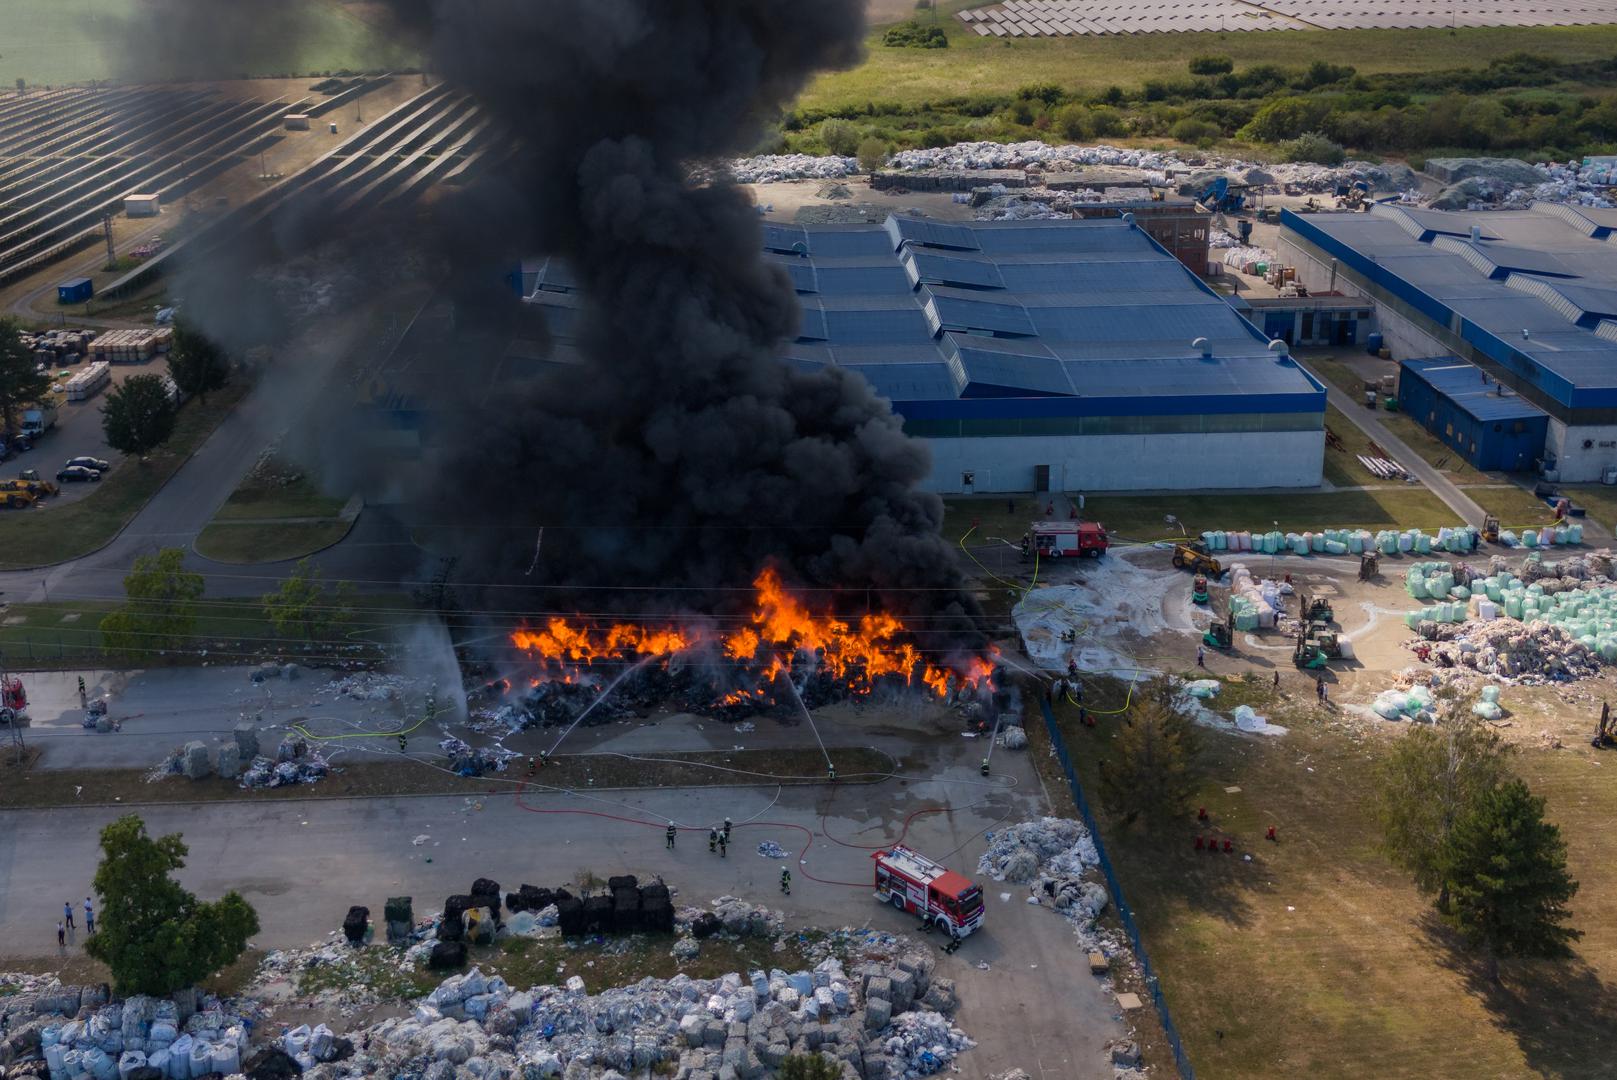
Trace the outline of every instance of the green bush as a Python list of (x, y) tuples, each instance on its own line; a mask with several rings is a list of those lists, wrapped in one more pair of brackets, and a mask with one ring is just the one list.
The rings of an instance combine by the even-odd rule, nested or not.
[(1054, 115), (1054, 127), (1064, 138), (1076, 142), (1086, 140), (1094, 134), (1091, 119), (1092, 109), (1080, 105), (1072, 104), (1061, 107)]
[(1297, 138), (1305, 132), (1316, 129), (1325, 114), (1321, 104), (1297, 96), (1287, 96), (1268, 101), (1257, 110), (1252, 119), (1241, 131), (1242, 136), (1253, 141), (1275, 143)]
[(873, 173), (883, 167), (892, 153), (892, 145), (883, 140), (870, 135), (859, 142), (856, 153), (861, 169), (867, 173)]
[(1038, 101), (1052, 107), (1061, 103), (1065, 97), (1065, 93), (1060, 87), (1053, 84), (1032, 84), (1023, 86), (1017, 89), (1015, 96), (1019, 101)]
[(829, 153), (841, 156), (852, 156), (856, 153), (861, 137), (861, 130), (849, 120), (833, 118), (822, 121), (817, 128), (817, 134)]
[(1188, 69), (1192, 74), (1208, 76), (1226, 74), (1232, 72), (1234, 68), (1233, 60), (1229, 57), (1216, 55), (1204, 55), (1192, 58), (1188, 63)]
[(1309, 132), (1283, 144), (1282, 149), (1285, 160), (1292, 162), (1310, 162), (1334, 166), (1340, 164), (1345, 158), (1344, 148), (1318, 132)]
[(1170, 130), (1170, 135), (1179, 142), (1203, 146), (1209, 145), (1223, 133), (1215, 124), (1193, 118), (1185, 118), (1174, 123)]
[(883, 35), (883, 44), (888, 47), (901, 47), (935, 49), (948, 47), (948, 39), (941, 26), (925, 24), (912, 20), (889, 28)]
[(1116, 109), (1103, 105), (1092, 108), (1089, 112), (1089, 123), (1092, 136), (1099, 138), (1122, 135), (1126, 129), (1121, 115)]

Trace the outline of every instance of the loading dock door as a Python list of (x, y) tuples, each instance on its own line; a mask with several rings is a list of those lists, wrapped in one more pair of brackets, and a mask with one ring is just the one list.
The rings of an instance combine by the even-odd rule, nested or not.
[(1035, 465), (1034, 470), (1034, 492), (1045, 493), (1051, 491), (1050, 482), (1051, 465)]

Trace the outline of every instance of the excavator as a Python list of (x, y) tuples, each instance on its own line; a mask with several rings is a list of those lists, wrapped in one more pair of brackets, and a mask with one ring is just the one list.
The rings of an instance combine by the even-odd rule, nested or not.
[(1611, 718), (1609, 703), (1603, 702), (1595, 736), (1591, 741), (1591, 746), (1597, 749), (1617, 747), (1617, 722)]

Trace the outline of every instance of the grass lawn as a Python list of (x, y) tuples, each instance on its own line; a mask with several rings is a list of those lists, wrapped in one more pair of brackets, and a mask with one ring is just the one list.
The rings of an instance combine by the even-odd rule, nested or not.
[[(1563, 963), (1506, 963), (1503, 988), (1485, 986), (1467, 954), (1431, 919), (1429, 903), (1378, 852), (1369, 796), (1373, 768), (1389, 736), (1355, 737), (1321, 722), (1305, 689), (1282, 701), (1264, 684), (1232, 685), (1218, 709), (1244, 700), (1292, 731), (1279, 739), (1240, 738), (1209, 732), (1203, 737), (1208, 776), (1194, 803), (1208, 808), (1214, 835), (1234, 837), (1239, 855), (1196, 853), (1194, 819), (1151, 834), (1102, 820), (1109, 849), (1198, 1077), (1211, 1078), (1367, 1077), (1452, 1078), (1542, 1076), (1585, 1078), (1610, 1075), (1610, 1036), (1617, 1018), (1617, 866), (1602, 849), (1617, 807), (1617, 786), (1594, 780), (1585, 753), (1531, 749), (1516, 756), (1516, 768), (1548, 802), (1548, 814), (1568, 841), (1570, 869), (1583, 885), (1573, 904), (1575, 925), (1587, 932), (1574, 959)], [(1108, 716), (1097, 730), (1082, 729), (1065, 705), (1060, 720), (1076, 765), (1090, 792), (1118, 721)], [(1278, 825), (1278, 845), (1260, 839), (1269, 824)], [(1092, 707), (1110, 707), (1107, 693), (1091, 693)]]
[(1617, 519), (1617, 488), (1598, 484), (1575, 484), (1560, 486), (1563, 493), (1569, 497), (1576, 503), (1587, 508), (1588, 516), (1609, 529)]
[[(0, 53), (0, 84), (10, 87), (18, 77), (32, 84), (56, 84), (133, 76), (144, 79), (181, 77), (187, 72), (161, 70), (161, 59), (131, 54), (138, 45), (139, 30), (157, 16), (138, 0), (6, 0), (4, 46)], [(411, 64), (412, 58), (378, 41), (370, 29), (331, 0), (295, 0), (275, 6), (295, 12), (305, 21), (300, 46), (283, 45), (271, 32), (238, 47), (239, 74), (261, 76), (349, 69), (358, 70)]]
[(195, 542), (195, 551), (204, 557), (221, 563), (238, 564), (268, 563), (300, 558), (321, 550), (343, 539), (351, 529), (353, 522), (339, 521), (291, 523), (280, 522), (262, 523), (252, 521), (223, 523), (214, 522), (201, 531)]
[(1465, 461), (1459, 452), (1445, 445), (1417, 421), (1404, 414), (1379, 412), (1377, 417), (1382, 424), (1422, 459), (1444, 474), (1457, 484), (1489, 483), (1488, 475), (1475, 469)]
[(257, 464), (215, 515), (214, 522), (282, 518), (335, 518), (347, 500), (326, 494), (304, 470), (272, 456)]
[(242, 379), (210, 396), (204, 404), (193, 399), (180, 409), (176, 428), (168, 443), (150, 455), (145, 463), (127, 462), (111, 473), (90, 496), (71, 504), (0, 515), (0, 569), (25, 569), (75, 559), (95, 550), (112, 540), (210, 434), (251, 387)]
[(1337, 450), (1327, 444), (1324, 456), (1324, 475), (1326, 480), (1339, 487), (1349, 487), (1371, 485), (1384, 485), (1389, 482), (1376, 476), (1357, 460), (1358, 455), (1370, 456), (1370, 439), (1345, 415), (1333, 405), (1327, 405), (1326, 425), (1343, 443), (1345, 449)]
[(1487, 511), (1498, 517), (1503, 528), (1515, 529), (1553, 523), (1553, 514), (1546, 503), (1534, 497), (1531, 492), (1512, 485), (1505, 487), (1488, 485), (1484, 486), (1469, 486), (1464, 489), (1465, 493)]
[[(105, 661), (98, 627), (101, 618), (120, 605), (107, 601), (64, 601), (47, 603), (7, 605), (0, 613), (0, 651), (12, 665), (34, 668), (71, 666)], [(333, 645), (279, 635), (268, 621), (258, 598), (205, 598), (199, 601), (195, 648), (168, 658), (157, 656), (141, 658), (143, 664), (211, 662), (224, 663), (257, 659), (264, 655), (316, 651), (329, 654)], [(412, 602), (403, 595), (363, 595), (353, 599), (354, 616), (342, 632), (344, 642), (361, 645), (416, 617)], [(356, 659), (368, 655), (369, 649), (354, 652)], [(205, 648), (206, 658), (197, 654)]]
[[(1419, 486), (1366, 491), (1272, 493), (1213, 495), (1179, 494), (1153, 496), (1091, 495), (1086, 498), (1085, 517), (1103, 523), (1114, 535), (1133, 540), (1156, 540), (1170, 536), (1164, 515), (1174, 515), (1192, 535), (1208, 530), (1233, 529), (1297, 531), (1357, 527), (1371, 529), (1420, 526), (1429, 530), (1458, 522), (1454, 514), (1434, 495)], [(997, 535), (1016, 544), (1030, 521), (1042, 516), (1043, 500), (1036, 503), (1025, 494), (1016, 500), (1017, 510), (1007, 513), (1005, 497), (954, 497), (945, 500), (944, 536), (956, 540), (969, 529), (974, 518), (981, 522), (970, 543), (977, 544)]]
[(1188, 59), (1205, 53), (1230, 56), (1238, 69), (1264, 62), (1304, 68), (1315, 59), (1351, 63), (1360, 74), (1427, 71), (1478, 66), (1512, 53), (1529, 52), (1565, 61), (1602, 59), (1617, 50), (1617, 27), (1424, 29), (1418, 30), (1348, 30), (1259, 33), (1219, 32), (1049, 38), (1016, 40), (979, 37), (952, 16), (968, 3), (949, 0), (939, 6), (951, 47), (937, 50), (884, 47), (873, 32), (866, 62), (849, 71), (823, 76), (812, 84), (797, 103), (801, 108), (830, 109), (873, 102), (912, 104), (973, 94), (1007, 94), (1030, 84), (1055, 84), (1070, 92), (1097, 92), (1113, 84), (1136, 88), (1147, 80), (1186, 77)]

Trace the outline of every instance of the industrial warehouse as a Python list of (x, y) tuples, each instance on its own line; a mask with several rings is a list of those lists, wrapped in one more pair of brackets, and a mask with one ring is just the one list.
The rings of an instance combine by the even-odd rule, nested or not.
[[(934, 463), (926, 487), (942, 493), (1227, 488), (1303, 488), (1321, 483), (1325, 392), (1287, 353), (1283, 343), (1270, 341), (1127, 218), (1115, 220), (953, 223), (891, 216), (881, 225), (798, 226), (767, 223), (763, 240), (772, 262), (790, 275), (803, 308), (803, 327), (785, 357), (808, 370), (834, 364), (859, 371), (904, 419), (905, 431), (928, 442)], [(567, 268), (552, 260), (539, 268), (529, 300), (547, 308), (557, 333), (565, 339), (573, 284)]]
[[(1617, 224), (1615, 210), (1539, 202), (1524, 211), (1448, 212), (1388, 205), (1363, 215), (1283, 215), (1280, 252), (1310, 290), (1354, 293), (1374, 299), (1386, 343), (1396, 356), (1451, 357), (1476, 367), (1469, 373), (1449, 373), (1432, 385), (1446, 391), (1461, 384), (1483, 391), (1495, 400), (1476, 416), (1482, 441), (1459, 442), (1449, 411), (1415, 407), (1409, 411), (1435, 434), (1483, 468), (1529, 469), (1540, 463), (1545, 473), (1566, 482), (1599, 482), (1617, 469), (1617, 265), (1609, 238)], [(1542, 443), (1523, 442), (1521, 435), (1544, 428)], [(1490, 440), (1511, 443), (1492, 452), (1484, 448)], [(1547, 425), (1532, 422), (1539, 410), (1548, 415)], [(1402, 384), (1410, 384), (1411, 365), (1404, 364)]]

